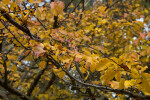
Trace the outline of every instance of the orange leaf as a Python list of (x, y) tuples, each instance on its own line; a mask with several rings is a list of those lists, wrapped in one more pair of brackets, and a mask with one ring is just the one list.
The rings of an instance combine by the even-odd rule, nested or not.
[(30, 52), (30, 50), (27, 50), (25, 53), (25, 55), (28, 55)]
[(137, 40), (134, 41), (134, 44), (137, 46), (141, 38), (141, 36), (139, 36)]
[(141, 33), (140, 34), (141, 38), (144, 39), (145, 39), (146, 35), (147, 34)]
[(150, 38), (150, 32), (149, 32), (147, 34)]

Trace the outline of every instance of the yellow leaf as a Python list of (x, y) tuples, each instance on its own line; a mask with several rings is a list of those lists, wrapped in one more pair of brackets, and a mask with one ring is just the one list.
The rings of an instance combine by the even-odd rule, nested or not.
[(100, 79), (101, 80), (103, 85), (109, 84), (108, 83), (109, 81), (113, 79), (116, 72), (111, 68), (112, 69), (107, 69), (104, 74), (104, 75), (101, 76)]
[(8, 59), (11, 60), (17, 60), (17, 56), (13, 55), (7, 55)]
[(142, 90), (142, 92), (146, 95), (150, 95), (150, 74), (148, 73), (142, 73), (141, 76), (142, 77), (141, 80), (141, 84), (138, 85), (138, 89)]
[[(1, 22), (0, 24), (0, 29), (3, 29), (4, 27), (4, 26)], [(2, 41), (1, 40), (1, 42), (2, 42)]]
[(104, 58), (100, 60), (96, 67), (97, 72), (98, 71), (101, 71), (107, 68), (108, 67), (107, 64), (112, 61), (108, 60), (110, 59)]
[[(16, 3), (14, 2), (9, 3), (10, 5), (10, 10), (12, 10), (12, 11), (17, 8), (18, 8)], [(7, 1), (8, 0), (6, 0), (6, 1)]]
[(88, 49), (83, 48), (82, 51), (84, 51), (85, 54), (89, 56), (91, 55), (90, 51), (86, 50)]
[(64, 65), (66, 63), (70, 63), (70, 60), (72, 59), (64, 59), (63, 61)]
[(75, 65), (73, 68), (74, 72), (76, 69)]
[(41, 17), (41, 13), (38, 7), (35, 12), (35, 17), (37, 18)]
[(57, 74), (59, 78), (64, 78), (65, 74), (65, 73), (66, 72), (62, 71)]
[(130, 74), (132, 78), (136, 79), (140, 78), (139, 71), (138, 73), (137, 69), (133, 68), (131, 70), (131, 74)]
[(28, 0), (29, 3), (33, 3), (33, 0)]
[(11, 66), (12, 71), (16, 73), (17, 71), (17, 66), (14, 64), (15, 65)]
[[(0, 64), (0, 73), (4, 73), (4, 69), (3, 65)], [(0, 76), (1, 78), (1, 74)]]
[(133, 79), (129, 80), (126, 80), (124, 83), (125, 89), (127, 89), (127, 88), (132, 86), (133, 87), (134, 86), (136, 81)]
[(9, 4), (10, 0), (3, 0), (1, 1), (5, 4)]
[(59, 15), (58, 14), (58, 13), (57, 9), (51, 9), (52, 14), (55, 16)]
[(121, 79), (119, 85), (119, 89), (124, 89), (125, 85), (124, 87), (125, 79)]
[(17, 74), (13, 74), (14, 77), (20, 78), (21, 77)]
[(46, 62), (45, 61), (41, 61), (39, 64), (39, 68), (42, 70), (45, 68), (46, 64)]
[(10, 59), (7, 63), (6, 61), (6, 66), (9, 67), (11, 62)]
[(82, 73), (86, 73), (87, 69), (83, 67), (80, 67), (80, 69)]
[(121, 79), (122, 74), (121, 73), (119, 70), (115, 75), (116, 80), (119, 82)]
[(139, 4), (135, 4), (135, 7), (139, 7), (141, 5)]
[(89, 75), (88, 74), (85, 78), (86, 81), (87, 79)]
[(64, 78), (65, 74), (65, 73), (64, 70), (63, 72), (61, 68), (57, 69), (58, 68), (53, 68), (53, 72), (60, 78)]
[(29, 11), (26, 15), (23, 15), (22, 13), (22, 17), (21, 17), (23, 21), (26, 21), (30, 13)]

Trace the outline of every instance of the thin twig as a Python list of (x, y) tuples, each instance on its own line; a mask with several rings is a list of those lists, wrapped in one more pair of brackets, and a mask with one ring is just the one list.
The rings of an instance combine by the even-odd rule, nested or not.
[[(36, 38), (34, 36), (27, 27), (25, 27), (16, 22), (8, 13), (6, 13), (6, 11), (0, 8), (1, 15), (2, 13), (3, 15), (3, 16), (8, 22), (12, 24), (19, 29), (24, 32), (29, 36), (30, 36), (31, 40), (32, 39)], [(6, 14), (4, 14), (5, 12)]]
[(41, 26), (42, 24), (42, 28), (43, 26), (45, 30), (47, 30), (46, 26), (43, 24), (39, 18), (36, 19), (40, 22)]
[(74, 0), (71, 0), (66, 6), (63, 10), (65, 12), (66, 12), (69, 6)]
[(19, 44), (27, 50), (31, 50), (31, 48), (28, 48), (23, 45), (15, 36), (11, 31), (5, 24), (5, 23), (0, 20), (1, 22), (5, 27), (11, 34), (12, 36), (13, 34), (13, 36)]
[(121, 0), (118, 0), (114, 1), (112, 5), (108, 6), (107, 7), (105, 10), (106, 11), (110, 8), (114, 6), (114, 5), (120, 1)]

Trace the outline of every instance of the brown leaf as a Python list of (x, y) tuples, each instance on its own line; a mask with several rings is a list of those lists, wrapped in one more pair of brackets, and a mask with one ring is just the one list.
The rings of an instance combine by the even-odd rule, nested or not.
[(128, 66), (124, 64), (119, 65), (122, 66), (120, 67), (127, 71), (129, 70)]

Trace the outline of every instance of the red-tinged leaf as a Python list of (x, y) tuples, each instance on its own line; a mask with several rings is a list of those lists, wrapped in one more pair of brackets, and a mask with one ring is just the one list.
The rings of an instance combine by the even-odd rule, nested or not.
[(62, 50), (62, 45), (59, 45), (57, 48), (60, 50)]
[(69, 47), (74, 48), (75, 48), (75, 45), (71, 43), (70, 42)]
[(150, 32), (147, 33), (148, 37), (150, 37)]
[(140, 33), (141, 38), (144, 39), (145, 39), (146, 35), (145, 33)]
[(34, 25), (40, 26), (41, 25), (40, 22), (36, 21), (35, 21)]
[(71, 42), (73, 40), (71, 39), (67, 39), (67, 42)]
[(51, 8), (54, 9), (56, 5), (56, 0), (55, 2), (51, 2), (50, 5)]
[(81, 60), (81, 58), (75, 58), (75, 60), (74, 58), (75, 62), (80, 62)]
[(78, 54), (77, 54), (74, 60), (76, 61), (74, 62), (80, 62), (83, 56), (84, 55)]
[(71, 50), (66, 49), (68, 50), (66, 51), (72, 54), (73, 54), (73, 51)]
[(56, 68), (54, 65), (50, 64), (51, 69), (52, 68)]
[(65, 5), (64, 2), (60, 1), (56, 2), (58, 3), (58, 5), (62, 7), (63, 9)]
[(134, 12), (130, 14), (135, 15), (137, 14)]
[(139, 59), (139, 55), (135, 52), (132, 52), (130, 55), (131, 58), (135, 60)]
[(124, 13), (124, 18), (127, 18), (128, 16), (128, 14), (126, 13)]
[(84, 38), (85, 40), (91, 42), (90, 38), (85, 35)]
[(69, 64), (65, 64), (65, 66), (68, 70), (70, 68), (71, 64), (72, 63), (67, 63)]
[(68, 35), (67, 31), (63, 30), (59, 30), (60, 33), (66, 35)]
[(27, 50), (25, 53), (25, 55), (28, 55), (30, 52), (30, 50)]
[[(150, 53), (150, 47), (148, 47), (146, 51), (149, 55)], [(142, 54), (144, 55), (143, 52)], [(145, 52), (144, 51), (144, 53), (145, 53)]]
[(75, 37), (74, 33), (69, 32), (69, 34), (68, 32), (69, 36), (71, 36), (73, 39)]
[(119, 65), (122, 66), (120, 67), (127, 71), (129, 70), (128, 66), (124, 64)]
[(56, 16), (63, 13), (63, 9), (65, 5), (64, 4), (62, 1), (55, 1), (50, 3), (51, 10), (54, 16), (55, 15)]
[(146, 16), (142, 15), (141, 14), (140, 18), (144, 18)]
[(134, 41), (134, 44), (137, 46), (139, 43), (139, 39), (138, 39)]
[(25, 35), (24, 34), (24, 38), (29, 39), (30, 39), (30, 37)]
[[(146, 54), (146, 51), (143, 51), (139, 54), (143, 56)], [(147, 49), (147, 53), (150, 53), (150, 49)]]
[(139, 36), (137, 40), (134, 41), (134, 44), (137, 46), (138, 45), (141, 38), (141, 36)]
[(62, 42), (66, 41), (65, 40), (64, 38), (60, 37), (59, 36), (59, 40)]
[(35, 56), (36, 57), (38, 58), (40, 56), (47, 51), (44, 50), (44, 45), (41, 43), (35, 43), (32, 49), (33, 53)]

